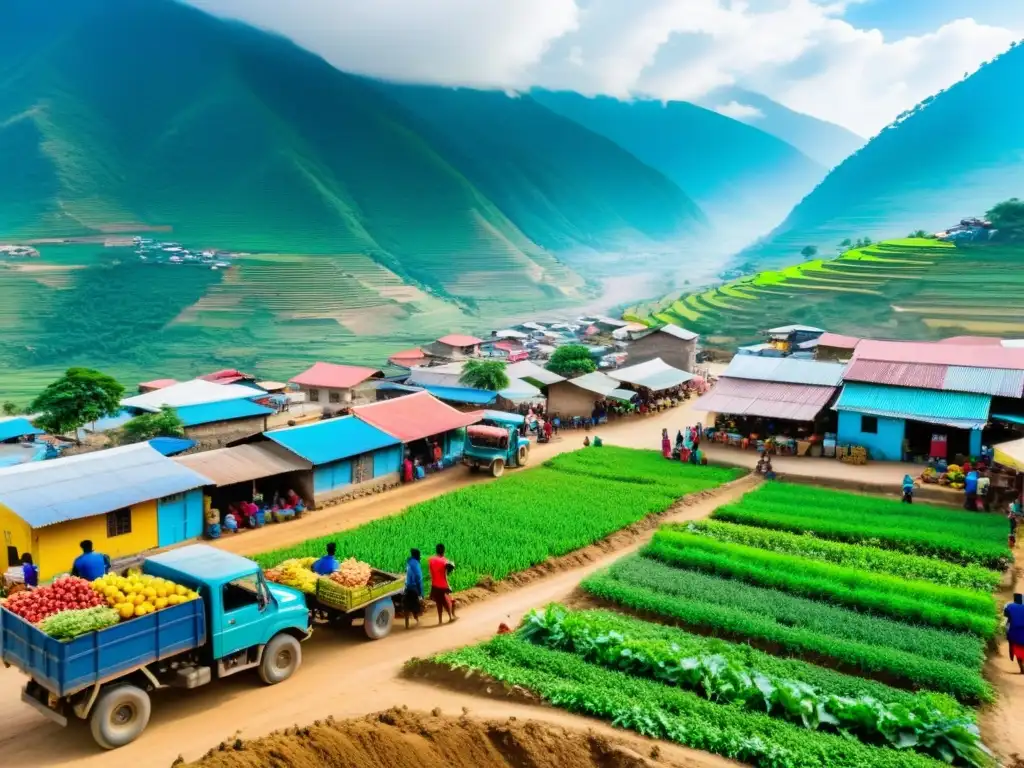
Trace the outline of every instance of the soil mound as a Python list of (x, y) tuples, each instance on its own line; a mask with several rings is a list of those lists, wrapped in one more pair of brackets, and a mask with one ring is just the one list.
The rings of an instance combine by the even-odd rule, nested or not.
[(194, 763), (188, 768), (512, 768), (653, 768), (662, 764), (600, 736), (530, 721), (481, 721), (464, 716), (458, 718), (393, 709), (363, 718), (343, 721), (326, 720), (307, 727), (289, 728), (252, 741), (225, 742)]

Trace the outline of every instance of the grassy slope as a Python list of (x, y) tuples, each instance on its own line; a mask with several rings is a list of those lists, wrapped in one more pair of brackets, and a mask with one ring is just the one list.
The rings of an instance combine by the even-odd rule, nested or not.
[(974, 74), (918, 106), (909, 117), (891, 125), (837, 168), (791, 212), (784, 222), (762, 243), (739, 255), (738, 259), (762, 267), (790, 260), (807, 244), (831, 249), (844, 238), (866, 236), (875, 238), (924, 228), (935, 232), (970, 215), (979, 215), (1000, 200), (1021, 195), (1020, 178), (1024, 168), (1024, 103), (1013, 95), (1015, 86), (1024, 79), (1024, 48), (1018, 45)]
[(611, 139), (677, 183), (704, 209), (718, 230), (719, 247), (741, 247), (776, 224), (801, 197), (825, 175), (825, 169), (788, 144), (760, 130), (690, 103), (644, 101), (622, 102), (608, 97), (588, 98), (575, 93), (535, 91), (531, 95), (543, 105)]
[(699, 229), (705, 220), (701, 210), (671, 181), (606, 138), (552, 112), (528, 95), (511, 96), (505, 92), (382, 83), (376, 87), (415, 115), (425, 135), (431, 135), (473, 183), (500, 207), (530, 238), (544, 246), (561, 250), (583, 246), (599, 250), (630, 245), (639, 239), (649, 248), (652, 241), (676, 238), (690, 227)]
[(626, 316), (645, 320), (671, 322), (694, 329), (725, 348), (760, 340), (767, 323), (800, 322), (858, 336), (922, 339), (935, 339), (962, 333), (1017, 335), (1024, 331), (1024, 324), (1018, 320), (1024, 301), (1020, 296), (1019, 264), (1024, 256), (1024, 248), (1007, 246), (956, 247), (933, 240), (902, 239), (848, 251), (836, 258), (818, 259), (780, 269), (767, 270), (690, 294), (673, 294), (661, 300), (631, 308)]

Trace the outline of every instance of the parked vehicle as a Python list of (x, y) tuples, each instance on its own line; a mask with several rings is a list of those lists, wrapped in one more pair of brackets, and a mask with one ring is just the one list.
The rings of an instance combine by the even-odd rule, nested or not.
[(519, 431), (525, 420), (524, 416), (498, 411), (485, 411), (485, 416), (481, 423), (467, 428), (463, 457), (463, 462), (474, 472), (485, 466), (494, 477), (501, 477), (506, 467), (521, 467), (526, 465), (529, 459), (530, 439), (520, 436)]
[(302, 655), (300, 642), (310, 635), (312, 614), (301, 591), (268, 582), (257, 563), (206, 545), (192, 545), (149, 557), (143, 563), (142, 572), (184, 585), (199, 593), (199, 598), (151, 613), (61, 643), (12, 612), (0, 608), (0, 658), (7, 665), (16, 667), (31, 677), (23, 691), (21, 699), (63, 727), (72, 718), (87, 720), (96, 743), (110, 750), (135, 740), (148, 725), (151, 709), (150, 692), (169, 687), (192, 689), (245, 670), (255, 670), (266, 685), (285, 681), (300, 667)]

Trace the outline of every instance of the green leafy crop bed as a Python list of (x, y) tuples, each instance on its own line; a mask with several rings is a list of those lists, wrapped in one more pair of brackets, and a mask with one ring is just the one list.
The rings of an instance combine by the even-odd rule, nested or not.
[[(400, 514), (333, 535), (318, 537), (293, 546), (264, 553), (255, 558), (263, 567), (271, 567), (288, 558), (320, 555), (329, 541), (337, 542), (339, 554), (353, 556), (389, 571), (403, 571), (410, 547), (418, 547), (425, 555), (433, 552), (436, 543), (443, 542), (457, 567), (449, 582), (454, 591), (472, 588), (484, 577), (500, 580), (549, 559), (589, 545), (644, 518), (667, 510), (681, 495), (711, 489), (740, 475), (740, 470), (690, 466), (665, 461), (654, 452), (606, 447), (586, 449), (562, 456), (556, 464), (509, 474), (497, 481), (462, 489), (410, 507)], [(621, 465), (625, 479), (618, 481), (591, 474), (598, 452)], [(636, 480), (651, 463), (651, 456), (658, 456), (659, 464), (667, 469), (656, 484)]]

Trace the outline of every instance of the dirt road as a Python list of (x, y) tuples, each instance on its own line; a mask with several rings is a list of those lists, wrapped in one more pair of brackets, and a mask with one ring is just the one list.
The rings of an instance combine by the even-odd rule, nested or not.
[[(399, 627), (391, 637), (376, 643), (368, 642), (358, 629), (342, 632), (320, 630), (304, 646), (304, 664), (294, 679), (274, 688), (264, 688), (253, 674), (239, 675), (193, 691), (163, 691), (154, 696), (153, 714), (148, 729), (137, 742), (109, 754), (98, 751), (85, 727), (59, 728), (19, 701), (24, 677), (12, 669), (0, 670), (0, 751), (7, 766), (62, 766), (74, 761), (77, 767), (168, 766), (179, 754), (192, 761), (226, 738), (259, 736), (286, 726), (308, 723), (327, 716), (353, 717), (399, 705), (426, 711), (438, 706), (447, 713), (459, 713), (464, 705), (477, 716), (531, 718), (579, 727), (592, 721), (552, 710), (476, 698), (397, 678), (404, 662), (411, 657), (423, 657), (491, 637), (502, 621), (513, 627), (527, 610), (569, 597), (582, 577), (639, 547), (651, 536), (650, 532), (631, 545), (584, 566), (554, 574), (515, 591), (466, 607), (455, 624), (436, 627), (428, 616), (421, 627), (407, 631)], [(718, 506), (738, 498), (757, 481), (748, 477), (665, 519), (678, 521), (705, 517)], [(692, 751), (691, 764), (710, 767), (725, 764), (718, 759)]]

